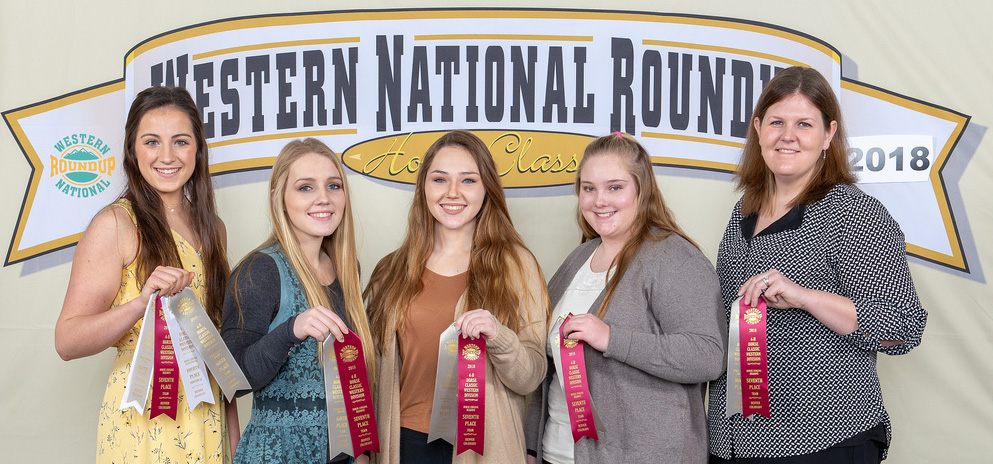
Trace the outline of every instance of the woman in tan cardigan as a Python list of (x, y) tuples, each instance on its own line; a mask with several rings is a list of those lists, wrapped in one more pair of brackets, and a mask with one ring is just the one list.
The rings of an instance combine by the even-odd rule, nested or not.
[[(487, 146), (477, 136), (465, 131), (454, 131), (444, 135), (425, 152), (417, 177), (406, 237), (399, 248), (378, 262), (365, 293), (374, 339), (380, 358), (376, 404), (381, 452), (376, 458), (379, 463), (505, 463), (525, 461), (523, 426), (525, 397), (543, 381), (546, 367), (544, 348), (549, 302), (541, 270), (512, 224), (496, 168)], [(440, 334), (453, 323), (465, 338), (486, 338), (484, 455), (469, 450), (455, 457), (452, 445), (440, 440), (427, 443), (433, 399)]]

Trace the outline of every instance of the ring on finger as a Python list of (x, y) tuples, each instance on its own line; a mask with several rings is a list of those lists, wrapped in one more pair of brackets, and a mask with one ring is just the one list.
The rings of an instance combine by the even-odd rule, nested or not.
[(768, 287), (770, 284), (769, 278), (767, 277), (763, 277), (762, 280), (765, 284)]

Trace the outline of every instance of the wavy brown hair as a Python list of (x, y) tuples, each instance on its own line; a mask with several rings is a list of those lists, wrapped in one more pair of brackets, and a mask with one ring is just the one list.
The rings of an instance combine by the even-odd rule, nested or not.
[(146, 113), (159, 108), (172, 107), (182, 112), (189, 118), (196, 147), (195, 166), (191, 176), (184, 186), (184, 193), (191, 206), (190, 225), (200, 244), (200, 253), (204, 266), (203, 272), (206, 288), (204, 306), (214, 325), (220, 325), (226, 282), (230, 271), (226, 254), (226, 245), (222, 237), (220, 219), (217, 214), (209, 168), (208, 149), (199, 110), (187, 91), (180, 87), (157, 87), (142, 90), (135, 98), (130, 108), (125, 125), (124, 170), (127, 177), (127, 184), (121, 197), (130, 201), (134, 214), (138, 233), (137, 274), (138, 287), (142, 287), (153, 270), (160, 265), (183, 268), (171, 230), (166, 220), (165, 208), (159, 194), (141, 174), (137, 160), (136, 149), (138, 126)]
[[(368, 373), (373, 380), (375, 372), (375, 359), (370, 329), (362, 299), (359, 270), (349, 189), (344, 167), (337, 154), (322, 142), (314, 138), (290, 141), (280, 152), (273, 165), (269, 183), (270, 191), (269, 212), (273, 227), (272, 234), (256, 251), (278, 244), (300, 281), (310, 306), (322, 306), (334, 310), (332, 302), (318, 279), (317, 274), (304, 256), (285, 209), (284, 197), (290, 168), (294, 162), (304, 155), (315, 154), (328, 158), (339, 172), (345, 197), (345, 211), (335, 211), (343, 217), (336, 230), (322, 240), (321, 248), (332, 261), (342, 289), (345, 305), (344, 311), (352, 323), (352, 327), (361, 340)], [(243, 321), (244, 315), (236, 292), (239, 317)], [(240, 265), (232, 278), (237, 280), (244, 266)], [(256, 253), (252, 251), (243, 261), (249, 260)]]
[[(600, 156), (614, 156), (621, 160), (628, 173), (634, 178), (637, 189), (636, 210), (634, 222), (631, 227), (631, 235), (611, 263), (612, 272), (607, 283), (605, 296), (597, 312), (597, 317), (602, 318), (628, 266), (641, 244), (646, 240), (659, 241), (675, 234), (685, 239), (698, 248), (697, 244), (685, 234), (676, 222), (671, 211), (665, 203), (657, 184), (650, 156), (641, 144), (630, 135), (618, 133), (600, 137), (588, 144), (577, 170), (575, 185), (575, 191), (578, 197), (581, 190), (582, 172), (588, 161)], [(581, 210), (577, 206), (577, 220), (582, 233), (582, 243), (600, 236), (585, 219)]]
[(773, 173), (767, 167), (762, 156), (758, 133), (754, 122), (761, 122), (769, 107), (795, 94), (800, 94), (820, 110), (825, 128), (834, 120), (837, 124), (837, 129), (823, 157), (818, 159), (815, 173), (803, 191), (791, 202), (788, 206), (808, 205), (820, 200), (837, 184), (853, 184), (856, 180), (852, 172), (848, 156), (847, 134), (843, 123), (840, 105), (828, 81), (816, 69), (794, 66), (781, 71), (766, 85), (755, 106), (753, 113), (754, 119), (748, 128), (745, 147), (739, 164), (734, 176), (738, 190), (743, 192), (741, 212), (745, 217), (756, 213), (771, 203), (775, 189), (775, 181)]
[[(422, 289), (421, 277), (433, 248), (435, 220), (428, 209), (424, 186), (434, 158), (440, 149), (446, 147), (458, 147), (467, 151), (477, 164), (486, 195), (477, 216), (468, 272), (467, 304), (472, 308), (487, 308), (499, 322), (515, 332), (530, 324), (519, 311), (520, 302), (518, 295), (508, 289), (528, 287), (526, 280), (526, 263), (521, 262), (522, 256), (532, 260), (540, 278), (544, 280), (533, 256), (512, 224), (498, 173), (489, 148), (472, 132), (457, 130), (445, 134), (429, 147), (417, 172), (413, 201), (408, 217), (408, 228), (404, 239), (399, 248), (382, 259), (374, 270), (364, 294), (367, 301), (371, 327), (381, 354), (384, 348), (387, 333), (393, 326), (397, 332), (403, 329), (409, 304)], [(547, 290), (539, 296), (546, 309), (546, 313), (551, 311)]]

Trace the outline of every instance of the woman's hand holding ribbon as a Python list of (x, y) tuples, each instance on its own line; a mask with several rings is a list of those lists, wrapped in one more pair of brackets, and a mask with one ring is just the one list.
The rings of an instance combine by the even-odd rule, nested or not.
[(610, 326), (605, 323), (593, 314), (579, 314), (569, 318), (562, 327), (562, 331), (566, 338), (583, 341), (589, 346), (601, 352), (605, 351), (609, 343), (610, 333)]
[(160, 296), (172, 296), (180, 292), (192, 283), (195, 273), (184, 269), (167, 266), (157, 266), (149, 276), (141, 290), (139, 298), (142, 303), (142, 308), (146, 307), (152, 294), (158, 290)]
[(309, 336), (321, 342), (325, 341), (332, 336), (339, 342), (344, 341), (344, 334), (348, 333), (348, 329), (346, 325), (338, 315), (333, 311), (323, 306), (316, 306), (305, 311), (298, 315), (294, 321), (293, 328), (293, 334), (299, 340), (304, 340)]
[(495, 318), (489, 311), (480, 308), (465, 313), (461, 315), (456, 319), (455, 324), (457, 330), (461, 331), (463, 337), (473, 339), (477, 339), (483, 336), (490, 338), (496, 336), (498, 324)]

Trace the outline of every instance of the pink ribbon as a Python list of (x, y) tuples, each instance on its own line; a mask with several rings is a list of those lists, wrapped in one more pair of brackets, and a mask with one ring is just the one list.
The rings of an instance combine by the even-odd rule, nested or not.
[(486, 345), (484, 337), (474, 340), (458, 336), (458, 414), (457, 418), (456, 455), (469, 450), (475, 451), (478, 455), (483, 455), (485, 429), (484, 425), (485, 421)]
[(756, 413), (765, 417), (770, 418), (767, 355), (767, 306), (765, 300), (759, 296), (757, 305), (752, 307), (745, 305), (743, 298), (739, 304), (739, 339), (742, 352), (740, 356), (743, 416), (747, 417)]
[(155, 295), (156, 314), (154, 322), (154, 337), (155, 355), (154, 359), (151, 413), (151, 419), (163, 414), (175, 420), (177, 411), (178, 381), (178, 369), (172, 342), (165, 319), (160, 297)]
[(334, 341), (335, 356), (339, 373), (354, 453), (355, 458), (367, 450), (378, 453), (380, 449), (375, 415), (372, 400), (372, 394), (370, 386), (360, 338), (353, 331), (349, 331), (342, 342)]
[(565, 398), (567, 403), (574, 442), (578, 442), (583, 436), (598, 440), (593, 413), (584, 356), (584, 341), (566, 339), (561, 327), (573, 316), (568, 314), (559, 329), (559, 347), (561, 355), (561, 370), (563, 377)]

